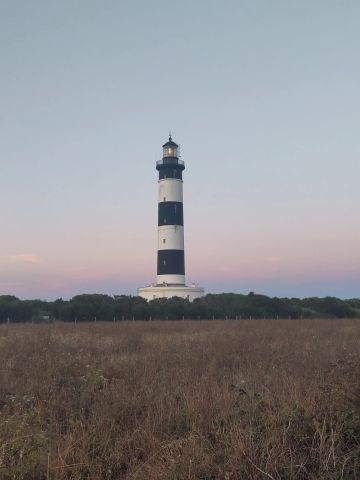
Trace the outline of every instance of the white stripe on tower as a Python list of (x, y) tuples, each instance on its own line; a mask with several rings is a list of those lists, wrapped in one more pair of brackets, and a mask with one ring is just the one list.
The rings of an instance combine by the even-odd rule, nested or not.
[(158, 250), (184, 250), (184, 230), (183, 226), (173, 225), (169, 226), (158, 226)]
[(170, 178), (166, 178), (168, 179), (163, 179), (158, 181), (159, 186), (158, 191), (158, 201), (163, 202), (170, 201), (183, 202), (183, 181), (178, 179)]

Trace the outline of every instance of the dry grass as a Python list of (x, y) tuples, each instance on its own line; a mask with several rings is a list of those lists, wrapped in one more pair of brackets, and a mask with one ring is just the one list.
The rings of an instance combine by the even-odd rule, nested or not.
[(0, 439), (0, 479), (6, 479), (175, 479), (359, 479), (360, 457), (359, 448), (360, 426), (360, 320), (299, 321), (256, 321), (140, 322), (38, 325), (3, 325), (0, 329)]

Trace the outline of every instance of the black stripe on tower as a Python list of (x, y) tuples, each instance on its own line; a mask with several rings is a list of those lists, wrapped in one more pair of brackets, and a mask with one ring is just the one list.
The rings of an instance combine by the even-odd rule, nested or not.
[(184, 250), (158, 250), (157, 275), (167, 275), (171, 274), (184, 275), (185, 273)]
[(170, 178), (178, 179), (182, 180), (182, 170), (180, 169), (167, 166), (167, 167), (160, 170), (159, 173), (159, 180)]
[(169, 225), (183, 225), (183, 206), (182, 202), (167, 201), (169, 202), (160, 202), (158, 205), (158, 226)]

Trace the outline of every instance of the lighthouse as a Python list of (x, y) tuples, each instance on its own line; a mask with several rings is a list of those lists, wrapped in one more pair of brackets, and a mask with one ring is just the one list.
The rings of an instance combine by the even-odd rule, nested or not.
[(179, 145), (174, 142), (170, 134), (169, 139), (163, 146), (163, 158), (156, 162), (156, 168), (159, 174), (158, 185), (158, 237), (157, 260), (157, 272), (156, 283), (146, 287), (138, 288), (138, 295), (148, 300), (159, 298), (170, 298), (176, 296), (191, 301), (204, 295), (204, 290), (194, 284), (187, 286), (185, 282), (184, 228), (183, 199), (183, 182), (182, 175), (186, 165), (180, 158)]

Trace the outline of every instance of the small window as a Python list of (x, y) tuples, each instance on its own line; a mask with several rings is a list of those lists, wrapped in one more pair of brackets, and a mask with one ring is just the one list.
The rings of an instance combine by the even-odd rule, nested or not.
[(163, 242), (164, 245), (166, 243), (166, 239), (164, 237)]

